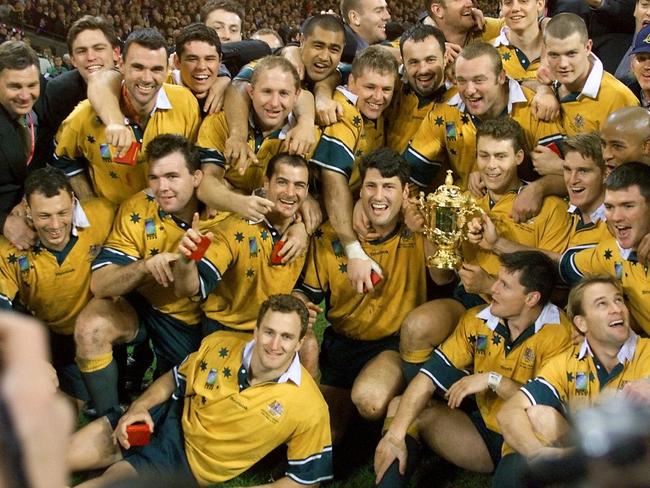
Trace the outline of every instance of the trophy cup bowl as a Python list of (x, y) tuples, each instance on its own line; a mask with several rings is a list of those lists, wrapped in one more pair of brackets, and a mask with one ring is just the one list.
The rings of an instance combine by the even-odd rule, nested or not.
[(467, 225), (471, 217), (483, 212), (470, 195), (465, 195), (458, 186), (453, 184), (452, 171), (448, 169), (444, 184), (438, 187), (436, 191), (425, 196), (424, 192), (420, 192), (418, 205), (425, 218), (424, 233), (426, 238), (437, 246), (436, 254), (427, 257), (427, 266), (442, 269), (458, 269), (463, 261), (461, 249), (462, 241), (467, 239)]

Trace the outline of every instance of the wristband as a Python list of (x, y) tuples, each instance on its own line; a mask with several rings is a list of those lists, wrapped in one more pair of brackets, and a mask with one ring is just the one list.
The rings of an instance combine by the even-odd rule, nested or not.
[(491, 371), (491, 372), (488, 373), (488, 386), (491, 391), (496, 392), (499, 385), (502, 379), (502, 375)]
[(355, 241), (345, 246), (344, 250), (348, 259), (355, 259), (368, 260), (370, 259), (363, 249), (362, 249), (361, 245), (359, 241)]

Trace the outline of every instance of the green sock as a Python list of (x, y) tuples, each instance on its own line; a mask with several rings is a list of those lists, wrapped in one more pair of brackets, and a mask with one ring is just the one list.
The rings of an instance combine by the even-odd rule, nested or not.
[(102, 416), (113, 407), (119, 405), (118, 388), (117, 389), (118, 377), (118, 367), (116, 361), (113, 359), (108, 366), (93, 372), (82, 372), (82, 377), (90, 394), (92, 400), (96, 409), (98, 416)]

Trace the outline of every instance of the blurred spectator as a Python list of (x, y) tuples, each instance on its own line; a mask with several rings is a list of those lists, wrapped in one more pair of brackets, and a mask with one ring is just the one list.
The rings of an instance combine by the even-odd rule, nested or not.
[(53, 66), (47, 70), (45, 77), (49, 79), (55, 78), (63, 73), (68, 71), (68, 68), (64, 65), (62, 57), (57, 55), (53, 59)]

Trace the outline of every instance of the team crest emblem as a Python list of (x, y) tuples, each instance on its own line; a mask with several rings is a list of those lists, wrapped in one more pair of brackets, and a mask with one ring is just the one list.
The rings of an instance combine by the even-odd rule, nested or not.
[(282, 406), (279, 402), (275, 401), (268, 405), (267, 410), (273, 417), (280, 417), (283, 413), (284, 411)]
[(584, 124), (584, 119), (579, 113), (574, 119), (574, 123), (577, 128), (583, 128)]
[(112, 161), (112, 157), (109, 146), (108, 144), (100, 144), (100, 153), (101, 157), (104, 162), (110, 162)]
[(333, 251), (334, 251), (335, 256), (339, 258), (344, 256), (344, 250), (342, 245), (338, 239), (335, 239), (331, 241)]
[(533, 349), (528, 347), (527, 347), (524, 352), (522, 356), (522, 366), (529, 368), (533, 368), (534, 367), (535, 359), (535, 353)]
[(623, 274), (623, 266), (621, 262), (615, 262), (614, 268), (615, 270), (615, 276), (616, 280), (622, 280)]
[(18, 258), (18, 262), (19, 268), (21, 272), (25, 272), (29, 271), (30, 267), (28, 259), (26, 256), (19, 256)]
[(211, 390), (213, 389), (216, 382), (217, 376), (217, 370), (215, 369), (210, 369), (209, 373), (208, 373), (206, 381), (204, 385), (206, 389)]
[(156, 225), (153, 219), (146, 219), (144, 224), (146, 237), (148, 239), (154, 239), (157, 237), (156, 230)]
[(576, 375), (575, 383), (577, 392), (586, 393), (588, 389), (588, 384), (589, 382), (588, 375), (582, 372), (578, 372)]
[(487, 348), (488, 343), (486, 335), (478, 335), (476, 339), (476, 347), (477, 351), (485, 351)]
[(457, 135), (457, 133), (455, 123), (451, 122), (447, 122), (445, 126), (446, 128), (446, 135), (447, 139), (454, 140), (456, 139)]
[(255, 237), (249, 237), (249, 249), (250, 257), (257, 257), (258, 253), (258, 247), (257, 242)]
[(100, 253), (102, 248), (102, 246), (98, 244), (94, 244), (89, 247), (89, 261), (91, 261), (95, 259)]

